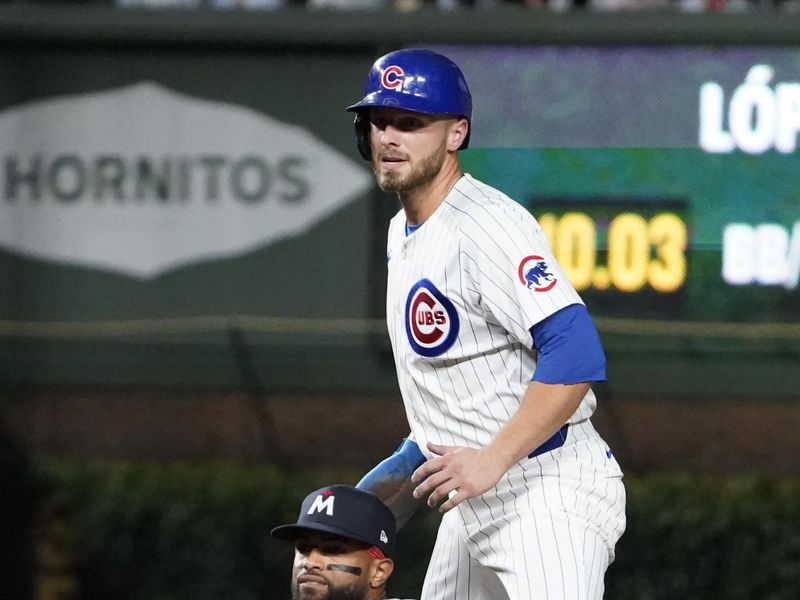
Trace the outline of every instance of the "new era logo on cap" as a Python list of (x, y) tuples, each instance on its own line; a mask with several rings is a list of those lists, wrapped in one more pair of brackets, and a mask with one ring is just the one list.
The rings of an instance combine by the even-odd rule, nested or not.
[(389, 508), (376, 496), (370, 492), (347, 485), (332, 485), (309, 494), (303, 502), (296, 524), (287, 524), (274, 528), (271, 533), (274, 537), (293, 541), (304, 531), (320, 531), (356, 540), (378, 548), (387, 556), (392, 556), (394, 552), (394, 541), (396, 526), (395, 517)]

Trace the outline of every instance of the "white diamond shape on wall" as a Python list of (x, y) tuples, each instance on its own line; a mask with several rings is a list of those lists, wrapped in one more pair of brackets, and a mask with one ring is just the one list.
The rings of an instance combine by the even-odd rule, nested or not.
[(0, 113), (0, 247), (36, 258), (121, 272), (142, 278), (153, 277), (169, 269), (214, 258), (236, 256), (306, 230), (370, 188), (372, 177), (361, 165), (320, 140), (305, 128), (286, 124), (249, 108), (185, 96), (150, 81), (116, 90), (36, 101)]

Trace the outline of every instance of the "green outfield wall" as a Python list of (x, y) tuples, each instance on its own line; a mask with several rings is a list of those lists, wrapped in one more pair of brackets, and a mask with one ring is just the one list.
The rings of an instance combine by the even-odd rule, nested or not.
[(0, 386), (145, 386), (230, 389), (394, 391), (395, 377), (382, 317), (385, 276), (384, 230), (398, 203), (378, 190), (353, 145), (352, 121), (343, 108), (359, 98), (365, 74), (375, 56), (404, 45), (442, 48), (462, 64), (476, 96), (472, 146), (463, 156), (466, 169), (512, 195), (542, 221), (598, 324), (609, 357), (609, 384), (615, 393), (666, 397), (795, 398), (800, 359), (800, 170), (795, 149), (800, 122), (800, 20), (765, 12), (742, 15), (548, 13), (510, 9), (404, 13), (282, 10), (273, 12), (129, 11), (87, 6), (60, 7), (4, 6), (0, 8)]

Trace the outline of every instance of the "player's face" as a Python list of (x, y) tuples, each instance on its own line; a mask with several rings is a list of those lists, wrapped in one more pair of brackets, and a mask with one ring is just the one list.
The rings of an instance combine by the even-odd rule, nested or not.
[(397, 192), (408, 192), (431, 182), (441, 170), (447, 155), (448, 137), (451, 126), (459, 120), (450, 117), (425, 115), (400, 109), (374, 108), (369, 113), (373, 171), (378, 184), (384, 191)]
[[(295, 541), (295, 554), (291, 587), (293, 600), (369, 600), (377, 592), (382, 592), (382, 584), (391, 572), (391, 561), (375, 559), (368, 553), (365, 544), (337, 536), (320, 532), (306, 532)], [(388, 573), (381, 573), (388, 568)]]

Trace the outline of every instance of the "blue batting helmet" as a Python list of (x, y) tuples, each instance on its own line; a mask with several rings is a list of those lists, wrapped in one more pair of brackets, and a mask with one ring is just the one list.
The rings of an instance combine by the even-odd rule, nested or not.
[(356, 112), (355, 123), (356, 142), (360, 153), (368, 161), (371, 157), (369, 138), (369, 119), (363, 114), (373, 107), (391, 107), (431, 115), (450, 115), (467, 118), (470, 128), (460, 149), (467, 148), (471, 131), (472, 100), (465, 78), (457, 65), (443, 55), (425, 49), (402, 49), (384, 55), (375, 62), (369, 72), (363, 99), (347, 108), (350, 112)]

